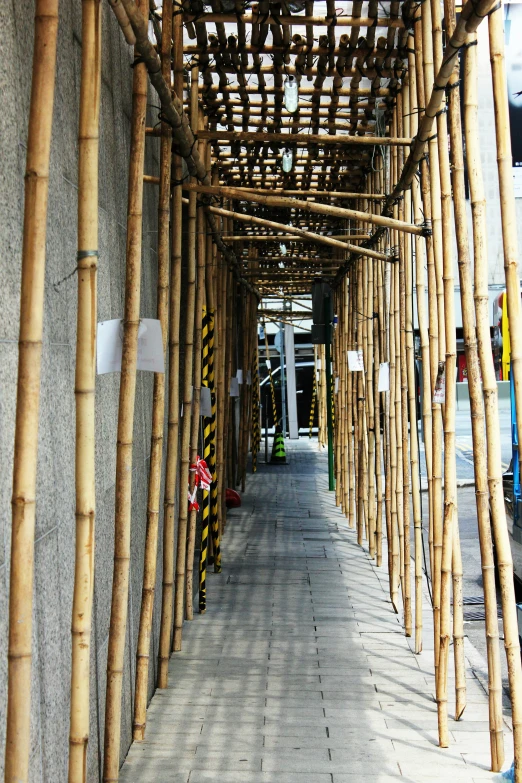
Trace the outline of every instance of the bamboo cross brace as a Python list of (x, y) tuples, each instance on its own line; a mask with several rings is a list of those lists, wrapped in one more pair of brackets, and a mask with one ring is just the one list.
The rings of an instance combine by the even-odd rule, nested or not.
[[(298, 237), (314, 242), (325, 244), (358, 254), (366, 255), (367, 251), (356, 246), (351, 246), (350, 243), (344, 242), (338, 239), (309, 231), (294, 226), (290, 226), (265, 219), (252, 215), (232, 211), (217, 207), (211, 206), (208, 210), (213, 214), (234, 218), (232, 219), (251, 223), (268, 227), (280, 231), (287, 231)], [(370, 250), (368, 256), (382, 260), (389, 260), (385, 254)], [(274, 235), (274, 241), (280, 241), (280, 237)]]
[[(359, 210), (350, 209), (296, 199), (243, 190), (239, 191), (232, 187), (220, 186), (211, 186), (195, 184), (188, 184), (183, 186), (189, 190), (211, 195), (236, 199), (277, 207), (297, 210), (336, 217), (347, 218), (407, 232), (412, 234), (423, 235), (423, 229), (413, 224), (376, 214), (372, 214)], [(362, 249), (357, 246), (357, 252), (362, 255)], [(290, 226), (285, 228), (290, 231)]]

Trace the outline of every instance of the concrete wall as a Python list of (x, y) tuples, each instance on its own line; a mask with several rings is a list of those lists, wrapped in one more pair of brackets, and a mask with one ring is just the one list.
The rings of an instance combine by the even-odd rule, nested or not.
[[(76, 311), (76, 276), (56, 285), (75, 269), (77, 214), (77, 133), (81, 48), (81, 0), (60, 0), (60, 23), (50, 179), (36, 519), (33, 668), (31, 695), (31, 782), (61, 783), (67, 779), (70, 660), (70, 634), (74, 554), (74, 379)], [(10, 507), (14, 426), (25, 157), (32, 60), (34, 1), (30, 0), (4, 0), (0, 4), (0, 27), (3, 31), (0, 52), (0, 162), (0, 269), (2, 312), (0, 332), (0, 775), (3, 779), (7, 659), (7, 621), (10, 539)], [(125, 270), (126, 211), (131, 107), (132, 56), (106, 2), (102, 2), (103, 22), (103, 65), (101, 94), (99, 320), (122, 317)], [(97, 488), (96, 553), (91, 702), (91, 734), (88, 756), (88, 780), (98, 781), (103, 740), (106, 664), (112, 579), (116, 440), (119, 375), (111, 374), (96, 378)], [(125, 663), (121, 751), (123, 756), (130, 745), (136, 646), (140, 609), (150, 438), (153, 376), (138, 372), (134, 435), (131, 583)], [(156, 275), (157, 187), (145, 185), (141, 316), (156, 317)], [(160, 519), (160, 547), (150, 673), (150, 694), (155, 677), (161, 589), (161, 545), (162, 523)], [(158, 140), (148, 139), (145, 171), (158, 172)], [(157, 110), (149, 109), (148, 125), (157, 122)], [(157, 106), (157, 97), (151, 93), (148, 101)]]

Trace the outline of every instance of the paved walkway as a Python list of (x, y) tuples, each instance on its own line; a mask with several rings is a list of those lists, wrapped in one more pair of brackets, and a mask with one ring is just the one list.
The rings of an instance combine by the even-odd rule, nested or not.
[(133, 744), (121, 773), (121, 783), (334, 783), (461, 781), (480, 783), (491, 780), (486, 696), (471, 668), (468, 673), (468, 707), (461, 722), (450, 721), (451, 749), (437, 748), (437, 719), (433, 693), (431, 620), (427, 604), (424, 654), (414, 656), (388, 601), (386, 570), (376, 568), (364, 550), (360, 549), (327, 488), (325, 454), (318, 454), (316, 441), (287, 442), (289, 465), (261, 467), (256, 477), (250, 476), (242, 508), (231, 515), (225, 538), (222, 575), (208, 577), (208, 612), (185, 625), (183, 651), (171, 658), (170, 689), (156, 692), (149, 709), (146, 742)]

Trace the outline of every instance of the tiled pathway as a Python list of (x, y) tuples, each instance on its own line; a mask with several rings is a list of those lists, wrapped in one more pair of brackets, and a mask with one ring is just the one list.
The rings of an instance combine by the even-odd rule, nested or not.
[[(146, 742), (133, 744), (121, 773), (122, 783), (368, 783), (489, 780), (487, 700), (471, 669), (468, 680), (468, 707), (462, 722), (450, 721), (452, 747), (444, 751), (436, 746), (437, 719), (433, 693), (430, 613), (426, 605), (425, 652), (415, 657), (390, 606), (385, 569), (377, 569), (357, 543), (327, 489), (326, 458), (318, 453), (316, 442), (301, 441), (288, 445), (289, 465), (261, 467), (256, 477), (250, 477), (242, 508), (231, 515), (224, 542), (223, 574), (208, 577), (208, 612), (185, 625), (183, 651), (171, 658), (170, 689), (156, 692), (149, 709)], [(506, 731), (507, 754), (511, 738)]]

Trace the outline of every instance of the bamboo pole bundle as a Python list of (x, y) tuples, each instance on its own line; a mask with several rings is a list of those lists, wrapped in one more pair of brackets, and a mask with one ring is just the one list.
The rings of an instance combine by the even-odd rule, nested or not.
[[(366, 369), (366, 400), (368, 443), (368, 528), (370, 556), (376, 559), (377, 538), (376, 503), (375, 435), (374, 400), (374, 393), (373, 389), (375, 366), (374, 341), (374, 262), (370, 259), (367, 263), (367, 278), (366, 309), (365, 313), (366, 325), (367, 362)], [(373, 186), (373, 177), (370, 178)]]
[[(454, 198), (454, 221), (458, 255), (458, 264), (462, 309), (464, 340), (468, 377), (473, 446), (478, 529), (480, 546), (486, 620), (486, 632), (488, 667), (489, 712), (492, 764), (497, 767), (503, 756), (502, 720), (499, 641), (493, 556), (489, 514), (489, 497), (487, 481), (486, 448), (484, 413), (477, 348), (474, 316), (472, 284), (467, 229), (462, 133), (460, 115), (460, 93), (456, 75), (448, 96), (449, 112), (449, 123), (452, 161), (452, 182)], [(454, 24), (454, 4), (450, 1), (445, 4), (445, 17), (448, 25)], [(454, 577), (453, 597), (454, 609), (456, 603), (462, 601), (462, 591)], [(463, 640), (454, 638), (454, 647), (463, 644)], [(454, 576), (457, 569), (454, 561), (453, 566)]]
[[(145, 733), (149, 669), (149, 660), (157, 564), (157, 549), (163, 455), (163, 440), (165, 409), (165, 373), (154, 373), (150, 461), (142, 597), (136, 657), (136, 671), (133, 728), (133, 739), (138, 742), (144, 739)], [(163, 134), (160, 145), (160, 181), (158, 207), (158, 272), (157, 315), (162, 331), (164, 357), (166, 352), (168, 333), (170, 242), (170, 195), (172, 138), (167, 123), (162, 123)], [(163, 9), (164, 13), (162, 26), (161, 57), (164, 78), (170, 78), (170, 58), (172, 42), (172, 0), (166, 0)]]
[(40, 381), (43, 322), (46, 228), (50, 149), (51, 141), (58, 24), (58, 0), (37, 0), (35, 7), (34, 49), (26, 163), (17, 390), (13, 469), (10, 588), (9, 597), (8, 684), (5, 759), (5, 782), (27, 781), (29, 772), (30, 740), (30, 714), (29, 703), (32, 657), (32, 619), (35, 507)]
[[(173, 653), (181, 650), (185, 600), (184, 595), (187, 565), (188, 511), (187, 491), (189, 486), (191, 446), (191, 429), (193, 398), (194, 394), (193, 383), (195, 356), (195, 336), (196, 322), (200, 316), (196, 308), (196, 258), (197, 214), (196, 195), (192, 192), (189, 196), (188, 221), (188, 245), (185, 344), (183, 391), (183, 404), (180, 469), (180, 499), (178, 517), (174, 606), (174, 622)], [(197, 95), (198, 65), (193, 65), (191, 69), (191, 80), (190, 103), (192, 128), (195, 133), (198, 126), (198, 99)], [(192, 563), (188, 562), (188, 568), (192, 569)]]
[(503, 493), (498, 414), (498, 395), (490, 344), (488, 313), (488, 272), (486, 238), (486, 214), (479, 149), (477, 108), (477, 63), (476, 46), (467, 47), (465, 58), (464, 103), (464, 127), (472, 212), (474, 260), (474, 295), (478, 350), (482, 379), (486, 425), (488, 480), (491, 516), (497, 554), (503, 613), (505, 646), (507, 658), (509, 684), (512, 697), (514, 744), (515, 748), (515, 780), (522, 779), (521, 751), (522, 747), (522, 722), (519, 715), (522, 670), (520, 656), (514, 654), (517, 629), (512, 564), (506, 521)]
[[(130, 558), (132, 467), (133, 432), (139, 321), (140, 317), (140, 289), (143, 197), (143, 177), (145, 146), (145, 123), (147, 103), (147, 75), (145, 66), (137, 61), (133, 71), (133, 88), (128, 198), (127, 249), (123, 338), (117, 440), (114, 565), (111, 612), (108, 647), (103, 776), (104, 782), (118, 780), (120, 756), (121, 704), (124, 652), (127, 620)], [(141, 0), (137, 12), (148, 16), (148, 4)]]
[[(171, 240), (172, 244), (170, 277), (169, 318), (169, 340), (168, 419), (164, 498), (162, 599), (159, 646), (158, 651), (158, 673), (157, 684), (159, 688), (166, 688), (168, 684), (168, 667), (171, 645), (173, 604), (175, 529), (175, 497), (178, 472), (179, 448), (179, 419), (180, 413), (179, 396), (180, 323), (182, 246), (182, 190), (180, 184), (175, 184), (172, 190), (172, 225)], [(181, 92), (183, 87), (183, 61), (180, 51), (183, 34), (180, 15), (173, 15), (172, 32), (174, 59), (174, 87), (177, 92)], [(173, 176), (175, 183), (180, 183), (182, 179), (182, 157), (174, 154), (173, 161)]]
[(75, 397), (76, 401), (76, 539), (75, 574), (71, 631), (72, 635), (71, 690), (68, 783), (86, 783), (85, 759), (89, 737), (90, 717), (90, 671), (92, 608), (94, 581), (95, 480), (95, 341), (97, 317), (98, 205), (98, 165), (101, 74), (101, 17), (99, 0), (82, 0), (82, 62), (80, 96), (78, 190), (78, 299)]

